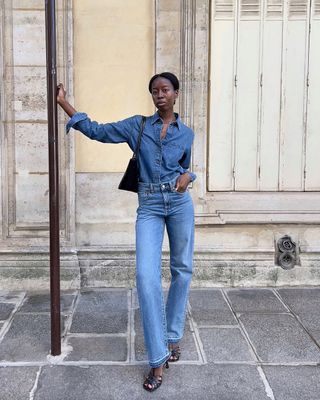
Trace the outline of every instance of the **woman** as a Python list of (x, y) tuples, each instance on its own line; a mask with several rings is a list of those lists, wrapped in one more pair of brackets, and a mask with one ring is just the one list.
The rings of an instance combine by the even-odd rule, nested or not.
[[(146, 390), (153, 391), (161, 385), (163, 366), (168, 367), (168, 361), (175, 362), (180, 358), (179, 342), (183, 334), (188, 295), (192, 272), (193, 245), (194, 239), (194, 213), (192, 200), (187, 188), (196, 176), (188, 171), (194, 134), (192, 130), (183, 124), (178, 115), (172, 110), (179, 93), (179, 82), (175, 74), (165, 72), (153, 76), (149, 83), (149, 90), (157, 110), (155, 114), (147, 118), (142, 136), (138, 163), (139, 167), (139, 185), (138, 194), (139, 206), (137, 210), (136, 231), (136, 282), (145, 342), (151, 369), (143, 385)], [(142, 121), (142, 116), (134, 116), (115, 123), (100, 124), (90, 120), (85, 113), (79, 113), (66, 101), (66, 93), (61, 83), (58, 87), (57, 102), (71, 118), (67, 125), (67, 132), (72, 127), (92, 139), (107, 143), (116, 143), (127, 142), (131, 149), (135, 149)], [(168, 233), (170, 249), (171, 284), (165, 306), (161, 282), (161, 252), (165, 225)]]

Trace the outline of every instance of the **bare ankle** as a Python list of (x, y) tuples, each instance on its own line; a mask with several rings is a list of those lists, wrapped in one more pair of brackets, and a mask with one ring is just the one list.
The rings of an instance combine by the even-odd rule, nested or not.
[(161, 367), (154, 368), (153, 371), (154, 372), (154, 376), (160, 376), (162, 375), (163, 367), (164, 366), (159, 366)]

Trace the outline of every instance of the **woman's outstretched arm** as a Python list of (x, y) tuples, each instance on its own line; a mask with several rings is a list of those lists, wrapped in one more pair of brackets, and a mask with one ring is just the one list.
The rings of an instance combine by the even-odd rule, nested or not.
[(136, 137), (138, 136), (141, 120), (141, 116), (135, 116), (116, 122), (102, 124), (91, 120), (86, 113), (78, 112), (66, 99), (66, 91), (61, 83), (57, 86), (57, 102), (68, 115), (70, 119), (66, 126), (67, 134), (71, 128), (75, 129), (81, 132), (89, 138), (95, 140), (105, 143), (120, 143), (127, 142), (132, 149), (134, 149), (136, 145)]
[(57, 102), (66, 113), (71, 117), (77, 112), (74, 108), (66, 99), (66, 92), (63, 86), (64, 85), (60, 83), (57, 87)]

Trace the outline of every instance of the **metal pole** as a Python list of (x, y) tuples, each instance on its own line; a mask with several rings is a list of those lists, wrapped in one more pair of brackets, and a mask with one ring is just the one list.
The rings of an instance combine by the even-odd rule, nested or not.
[(46, 45), (47, 67), (47, 96), (48, 118), (48, 141), (49, 163), (49, 200), (50, 222), (50, 280), (51, 314), (51, 354), (54, 356), (61, 354), (61, 339), (60, 316), (60, 254), (59, 231), (59, 193), (58, 138), (57, 105), (56, 99), (57, 89), (56, 64), (56, 35), (55, 12), (55, 0), (45, 0), (46, 29)]

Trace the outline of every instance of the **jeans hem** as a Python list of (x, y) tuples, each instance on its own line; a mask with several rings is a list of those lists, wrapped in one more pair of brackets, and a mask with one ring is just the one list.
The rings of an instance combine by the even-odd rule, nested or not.
[(171, 356), (171, 352), (168, 352), (165, 357), (162, 357), (161, 359), (154, 362), (149, 361), (149, 365), (153, 368), (157, 368), (164, 364), (170, 357)]
[(183, 338), (181, 337), (179, 338), (168, 338), (168, 343), (173, 344), (177, 343)]

